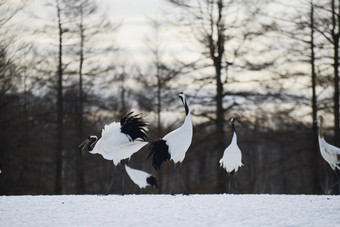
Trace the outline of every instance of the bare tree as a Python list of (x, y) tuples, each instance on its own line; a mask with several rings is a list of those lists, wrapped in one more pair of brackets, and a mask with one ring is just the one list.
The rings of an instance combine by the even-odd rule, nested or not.
[[(84, 131), (85, 126), (84, 121), (88, 113), (86, 109), (89, 106), (94, 104), (100, 106), (101, 102), (90, 100), (89, 97), (95, 97), (93, 87), (100, 84), (109, 81), (101, 75), (109, 74), (111, 69), (114, 68), (112, 61), (108, 61), (109, 57), (117, 50), (112, 43), (112, 35), (118, 29), (119, 25), (111, 23), (103, 13), (98, 10), (99, 6), (97, 2), (86, 0), (80, 1), (63, 1), (64, 7), (63, 12), (67, 21), (68, 31), (68, 45), (65, 49), (65, 53), (69, 60), (67, 63), (67, 68), (64, 72), (69, 82), (65, 84), (70, 90), (77, 90), (76, 99), (69, 99), (64, 102), (74, 102), (74, 112), (70, 113), (71, 118), (74, 119), (74, 124), (77, 138), (82, 138), (87, 135)], [(74, 160), (75, 170), (77, 180), (75, 185), (77, 193), (84, 194), (86, 189), (84, 181), (84, 153), (76, 148), (76, 144), (72, 144), (73, 148), (69, 150)], [(106, 36), (110, 36), (110, 42), (98, 42), (97, 39), (102, 39)], [(73, 91), (69, 92), (75, 94)]]
[[(272, 64), (267, 62), (263, 63), (255, 61), (258, 59), (253, 57), (254, 61), (249, 61), (250, 56), (255, 56), (255, 51), (249, 44), (255, 40), (266, 32), (262, 25), (257, 21), (260, 7), (265, 2), (254, 1), (248, 2), (219, 0), (213, 1), (204, 0), (196, 1), (191, 1), (169, 0), (170, 3), (180, 8), (183, 13), (180, 22), (189, 26), (192, 35), (193, 34), (201, 48), (201, 58), (196, 64), (195, 70), (204, 71), (203, 76), (194, 79), (195, 84), (199, 85), (201, 90), (206, 92), (198, 92), (201, 101), (198, 102), (203, 106), (193, 114), (215, 125), (215, 144), (212, 148), (215, 152), (216, 157), (222, 157), (223, 150), (226, 146), (225, 131), (227, 126), (226, 119), (234, 113), (242, 112), (243, 107), (237, 102), (240, 97), (244, 98), (255, 97), (254, 100), (259, 100), (257, 92), (237, 91), (230, 89), (233, 83), (239, 84), (239, 78), (235, 76), (232, 78), (233, 72), (250, 71), (259, 71)], [(217, 181), (220, 192), (224, 191), (223, 172), (218, 166), (216, 169), (218, 176)], [(208, 86), (214, 85), (214, 91)]]
[[(330, 2), (322, 1), (318, 1), (316, 5), (318, 12), (318, 22), (315, 27), (318, 33), (324, 37), (325, 41), (329, 43), (327, 50), (331, 49), (333, 53), (332, 54), (331, 64), (333, 69), (333, 77), (332, 79), (334, 92), (333, 97), (333, 105), (334, 127), (334, 136), (333, 140), (335, 145), (340, 147), (340, 129), (339, 106), (339, 51), (340, 27), (340, 15), (339, 17), (340, 9), (340, 2), (335, 0), (331, 0)], [(329, 57), (326, 54), (324, 57), (325, 58)], [(325, 48), (327, 45), (325, 42)]]
[(340, 134), (339, 101), (339, 94), (340, 96), (339, 89), (339, 50), (340, 28), (340, 1), (337, 1), (337, 7), (335, 1), (336, 0), (332, 0), (331, 3), (331, 9), (332, 21), (331, 26), (332, 26), (331, 30), (331, 34), (334, 54), (333, 56), (334, 78), (334, 142), (336, 146), (340, 146)]
[[(136, 76), (136, 80), (142, 87), (136, 91), (136, 95), (139, 106), (142, 110), (154, 112), (157, 117), (156, 123), (151, 125), (151, 127), (155, 128), (155, 132), (150, 134), (150, 138), (155, 140), (160, 138), (166, 134), (165, 132), (170, 130), (168, 125), (166, 125), (162, 119), (162, 116), (168, 111), (175, 107), (167, 104), (176, 101), (178, 89), (173, 86), (175, 82), (183, 72), (184, 66), (178, 62), (179, 63), (173, 63), (165, 61), (166, 49), (166, 44), (161, 40), (165, 32), (165, 26), (161, 20), (149, 19), (150, 26), (152, 31), (146, 40), (146, 46), (147, 46), (151, 56), (151, 62), (147, 67), (145, 71), (139, 70), (139, 74)], [(163, 176), (167, 173), (163, 172), (165, 168), (162, 168), (158, 171), (159, 193), (162, 193), (166, 183), (163, 179)]]
[(57, 156), (56, 161), (56, 172), (55, 193), (58, 194), (62, 194), (62, 168), (63, 160), (62, 162), (63, 150), (63, 94), (63, 39), (63, 33), (61, 13), (61, 6), (58, 0), (56, 0), (57, 21), (58, 25), (59, 37), (59, 43), (58, 60), (57, 79), (58, 77), (57, 84), (57, 141), (56, 152)]

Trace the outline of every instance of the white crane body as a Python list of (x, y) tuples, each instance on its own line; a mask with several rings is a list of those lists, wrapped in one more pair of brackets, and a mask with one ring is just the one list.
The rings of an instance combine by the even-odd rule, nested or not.
[(120, 132), (120, 123), (116, 122), (113, 123), (106, 125), (102, 131), (102, 137), (98, 141), (93, 149), (90, 153), (95, 154), (97, 153), (102, 155), (105, 159), (109, 160), (113, 160), (114, 165), (118, 165), (120, 161), (128, 158), (138, 151), (148, 143), (138, 139), (134, 140), (136, 141), (131, 141), (128, 135), (124, 134)]
[[(141, 120), (143, 119), (137, 115), (133, 115), (133, 112), (123, 114), (120, 122), (113, 122), (109, 125), (105, 125), (102, 130), (101, 137), (98, 141), (98, 137), (92, 134), (79, 146), (84, 150), (86, 147), (91, 154), (101, 154), (103, 158), (108, 160), (112, 160), (114, 165), (114, 170), (111, 182), (108, 189), (106, 194), (108, 194), (114, 180), (116, 173), (116, 166), (123, 160), (131, 157), (135, 153), (148, 143), (146, 142), (147, 134), (146, 128), (147, 124)], [(122, 172), (122, 194), (124, 194), (124, 178), (125, 174), (124, 169), (121, 165), (120, 167)]]
[(192, 140), (193, 132), (193, 128), (189, 108), (187, 104), (185, 96), (183, 92), (180, 92), (179, 96), (184, 106), (186, 115), (184, 122), (181, 127), (178, 128), (164, 136), (161, 140), (158, 140), (150, 143), (149, 156), (153, 156), (152, 164), (156, 170), (159, 169), (162, 163), (169, 160), (173, 160), (174, 164), (174, 167), (172, 175), (172, 194), (174, 194), (174, 184), (176, 168), (176, 164), (179, 162), (180, 163), (179, 172), (181, 183), (185, 194), (187, 194), (184, 184), (181, 172), (182, 168), (182, 163), (185, 157), (187, 151), (191, 144)]
[(240, 149), (237, 144), (237, 136), (235, 126), (235, 121), (232, 117), (231, 122), (233, 133), (232, 140), (229, 146), (225, 149), (222, 157), (219, 162), (221, 167), (222, 167), (227, 171), (228, 175), (228, 182), (229, 194), (230, 192), (230, 173), (234, 171), (234, 177), (235, 183), (236, 193), (238, 193), (237, 172), (239, 168), (239, 167), (243, 166), (242, 161), (242, 154)]
[(221, 167), (225, 168), (228, 173), (232, 173), (230, 172), (235, 171), (237, 172), (239, 167), (243, 166), (242, 161), (242, 156), (241, 151), (238, 146), (237, 143), (237, 137), (236, 132), (234, 132), (231, 144), (225, 149), (223, 156), (220, 160), (219, 162)]
[(340, 148), (334, 146), (326, 142), (323, 135), (323, 117), (321, 116), (319, 116), (319, 126), (318, 137), (320, 152), (322, 157), (326, 160), (333, 170), (336, 170), (336, 168), (340, 170)]
[(162, 138), (165, 140), (167, 145), (168, 145), (169, 149), (168, 151), (174, 163), (181, 162), (184, 160), (185, 156), (186, 153), (191, 144), (193, 131), (190, 114), (188, 115), (187, 115), (184, 122), (182, 126), (171, 132)]
[(340, 167), (340, 148), (334, 146), (326, 142), (323, 135), (323, 117), (320, 115), (317, 120), (319, 121), (319, 125), (318, 136), (319, 146), (321, 155), (324, 159), (330, 166), (335, 172), (337, 180), (337, 183), (333, 185), (339, 184), (338, 185), (338, 192), (340, 195), (340, 177), (339, 173)]

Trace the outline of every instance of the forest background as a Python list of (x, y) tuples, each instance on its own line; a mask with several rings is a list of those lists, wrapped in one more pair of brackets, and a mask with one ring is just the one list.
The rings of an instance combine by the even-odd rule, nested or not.
[[(103, 194), (108, 185), (113, 169), (113, 163), (98, 156), (79, 150), (78, 146), (91, 132), (99, 136), (105, 124), (119, 120), (123, 112), (130, 110), (142, 113), (149, 125), (149, 141), (155, 140), (183, 124), (184, 110), (178, 97), (179, 92), (185, 92), (193, 119), (194, 131), (192, 144), (183, 163), (183, 177), (189, 193), (226, 193), (227, 175), (218, 162), (231, 139), (230, 118), (237, 119), (238, 144), (242, 151), (243, 167), (238, 170), (239, 193), (333, 194), (338, 192), (332, 185), (335, 181), (335, 174), (321, 156), (318, 148), (316, 116), (323, 115), (325, 119), (325, 139), (332, 144), (340, 147), (339, 120), (339, 67), (340, 1), (330, 0), (269, 1), (265, 0), (232, 1), (220, 0), (159, 0), (161, 7), (157, 15), (145, 15), (146, 25), (137, 20), (125, 39), (120, 33), (127, 25), (107, 9), (127, 12), (138, 9), (142, 2), (116, 10), (114, 0), (109, 8), (106, 1), (74, 0), (23, 1), (11, 0), (0, 0), (0, 116), (1, 136), (0, 163), (2, 170), (0, 177), (0, 195), (36, 194)], [(143, 149), (131, 158), (130, 166), (155, 174), (159, 182), (159, 190), (149, 188), (142, 191), (128, 179), (125, 189), (127, 193), (169, 193), (172, 162), (167, 162), (157, 173), (152, 167), (147, 151)], [(121, 185), (119, 176), (111, 193), (120, 193)], [(137, 44), (136, 38), (142, 31), (148, 33)]]

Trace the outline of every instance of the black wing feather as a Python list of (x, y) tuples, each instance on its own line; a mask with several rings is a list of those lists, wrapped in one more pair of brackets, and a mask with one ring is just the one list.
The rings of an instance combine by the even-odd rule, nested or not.
[(168, 149), (169, 151), (168, 145), (167, 145), (165, 140), (157, 140), (159, 141), (150, 142), (149, 149), (150, 154), (149, 152), (148, 158), (151, 156), (153, 156), (152, 163), (153, 166), (156, 170), (159, 169), (162, 163), (170, 159), (171, 158)]
[(144, 141), (148, 140), (147, 139), (147, 129), (146, 131), (147, 124), (148, 123), (144, 122), (141, 116), (137, 114), (133, 115), (133, 111), (129, 112), (125, 112), (122, 117), (120, 122), (121, 126), (121, 132), (129, 136), (132, 140), (133, 141), (138, 138), (142, 139)]
[(152, 176), (151, 176), (146, 179), (146, 180), (149, 185), (156, 188), (157, 190), (158, 187), (156, 178)]

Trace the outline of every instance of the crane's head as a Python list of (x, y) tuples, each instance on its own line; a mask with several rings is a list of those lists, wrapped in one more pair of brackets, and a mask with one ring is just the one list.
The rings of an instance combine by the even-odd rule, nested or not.
[(148, 185), (153, 187), (157, 189), (158, 188), (157, 183), (157, 181), (155, 177), (151, 176), (150, 176), (146, 179), (147, 181), (147, 183)]
[(235, 127), (236, 119), (232, 118), (230, 120), (234, 133), (236, 131)]
[(181, 99), (183, 103), (185, 99), (185, 94), (182, 92), (181, 93), (180, 91), (179, 96)]
[(186, 114), (187, 116), (189, 114), (189, 110), (186, 100), (185, 95), (182, 91), (181, 93), (180, 91), (179, 96), (185, 108)]
[(78, 146), (81, 147), (82, 151), (83, 149), (84, 151), (87, 146), (89, 152), (91, 152), (93, 150), (94, 146), (98, 139), (98, 137), (96, 135), (92, 134), (90, 134), (86, 140)]
[(323, 122), (323, 117), (324, 116), (320, 115), (316, 118), (318, 119), (316, 120), (319, 124)]
[(231, 123), (235, 123), (236, 121), (236, 119), (232, 118), (230, 120)]

